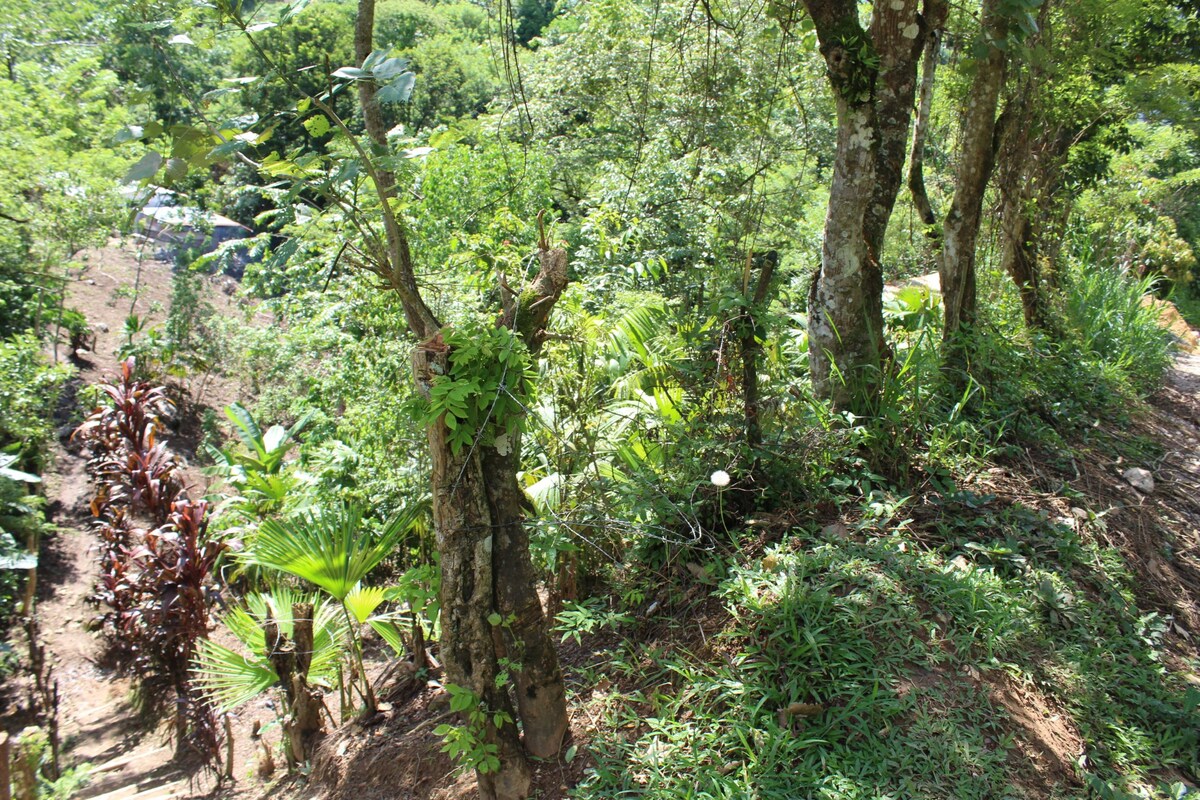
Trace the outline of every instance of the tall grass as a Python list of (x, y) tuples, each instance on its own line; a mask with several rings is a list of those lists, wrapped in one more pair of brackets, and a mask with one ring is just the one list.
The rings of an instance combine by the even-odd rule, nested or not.
[(1140, 394), (1148, 394), (1160, 385), (1172, 356), (1172, 336), (1158, 324), (1158, 313), (1152, 306), (1144, 305), (1141, 299), (1154, 290), (1158, 276), (1139, 277), (1110, 265), (1096, 263), (1090, 241), (1080, 238), (1074, 244), (1071, 263), (1064, 277), (1063, 308), (1066, 321), (1083, 354), (1128, 381), (1131, 388)]

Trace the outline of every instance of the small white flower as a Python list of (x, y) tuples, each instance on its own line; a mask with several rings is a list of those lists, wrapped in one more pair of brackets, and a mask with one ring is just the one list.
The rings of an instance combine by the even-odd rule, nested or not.
[(712, 484), (718, 487), (724, 487), (729, 485), (731, 479), (729, 474), (723, 470), (717, 470), (709, 477)]

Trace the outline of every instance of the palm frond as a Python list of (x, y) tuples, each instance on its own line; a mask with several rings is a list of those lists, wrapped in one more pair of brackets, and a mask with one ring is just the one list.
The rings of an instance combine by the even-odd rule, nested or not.
[(293, 605), (311, 602), (313, 609), (313, 649), (308, 675), (308, 683), (329, 686), (336, 681), (339, 663), (346, 645), (347, 629), (341, 609), (315, 594), (307, 594), (281, 587), (269, 593), (253, 594), (246, 598), (246, 607), (233, 610), (222, 620), (243, 646), (239, 652), (206, 639), (200, 645), (194, 665), (199, 685), (224, 712), (257, 696), (278, 682), (278, 678), (267, 656), (263, 626), (268, 614), (276, 621), (281, 632), (291, 640), (294, 636)]
[(385, 558), (424, 511), (424, 501), (411, 505), (392, 518), (377, 537), (362, 527), (362, 508), (350, 506), (330, 511), (301, 513), (286, 520), (267, 520), (251, 538), (243, 559), (245, 563), (276, 570), (295, 576), (319, 586), (339, 601), (343, 600), (367, 574)]
[(264, 657), (250, 656), (233, 650), (206, 638), (200, 641), (193, 666), (198, 686), (214, 703), (221, 713), (229, 711), (253, 699), (278, 682), (278, 676)]
[(380, 635), (398, 657), (405, 654), (405, 648), (399, 627), (393, 620), (381, 618), (367, 620), (369, 625)]
[(360, 585), (344, 598), (344, 604), (351, 615), (360, 623), (366, 623), (375, 611), (383, 602), (385, 598), (385, 589), (381, 587), (364, 587)]

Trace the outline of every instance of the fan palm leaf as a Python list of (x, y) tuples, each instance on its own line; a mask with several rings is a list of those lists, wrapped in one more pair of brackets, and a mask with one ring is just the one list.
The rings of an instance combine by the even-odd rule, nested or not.
[(362, 508), (352, 506), (322, 512), (312, 511), (298, 514), (285, 520), (267, 520), (251, 538), (242, 560), (248, 564), (280, 571), (317, 585), (339, 601), (343, 601), (369, 572), (389, 555), (402, 536), (409, 531), (425, 509), (425, 501), (408, 506), (386, 523), (378, 537), (362, 526)]

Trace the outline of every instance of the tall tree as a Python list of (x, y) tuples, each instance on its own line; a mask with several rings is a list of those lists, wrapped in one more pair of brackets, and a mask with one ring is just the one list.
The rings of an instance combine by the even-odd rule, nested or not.
[[(469, 691), (478, 703), (469, 721), (490, 756), (477, 769), (481, 799), (514, 800), (528, 795), (531, 774), (525, 752), (547, 759), (558, 752), (568, 726), (563, 678), (535, 585), (523, 515), (527, 502), (515, 478), (520, 462), (520, 436), (494, 444), (479, 438), (468, 446), (456, 446), (448, 412), (427, 423), (432, 463), (433, 514), (442, 571), (442, 653), (447, 682)], [(425, 395), (454, 371), (456, 354), (448, 333), (421, 295), (405, 222), (396, 206), (396, 176), (380, 165), (380, 156), (388, 155), (388, 140), (379, 102), (379, 88), (368, 75), (358, 79), (359, 101), (367, 133), (368, 144), (359, 144), (330, 106), (317, 97), (307, 97), (351, 142), (378, 198), (384, 237), (369, 234), (361, 249), (371, 257), (370, 269), (396, 293), (410, 330), (420, 341), (413, 354), (414, 376)], [(504, 287), (498, 324), (533, 355), (539, 350), (552, 308), (566, 287), (566, 253), (541, 237), (539, 248), (540, 272), (519, 295)], [(373, 50), (374, 0), (360, 0), (354, 38), (356, 60), (363, 73), (368, 73)], [(515, 661), (516, 711), (503, 675)], [(516, 718), (521, 718), (524, 742), (517, 733)]]
[(944, 335), (948, 342), (957, 343), (963, 328), (972, 324), (976, 316), (976, 245), (981, 224), (984, 195), (995, 162), (997, 111), (1007, 63), (1007, 42), (1011, 18), (1004, 8), (1006, 0), (983, 0), (979, 49), (981, 54), (973, 61), (974, 72), (963, 109), (959, 157), (956, 170), (954, 195), (944, 223), (941, 258), (939, 269), (945, 316)]
[(868, 407), (876, 391), (883, 353), (882, 278), (879, 254), (900, 183), (916, 81), (916, 65), (927, 39), (946, 12), (943, 0), (927, 0), (920, 15), (917, 0), (896, 0), (873, 4), (869, 33), (860, 25), (858, 3), (851, 0), (805, 0), (804, 4), (814, 24), (837, 108), (837, 144), (820, 265), (809, 296), (810, 363), (815, 390), (841, 408)]

